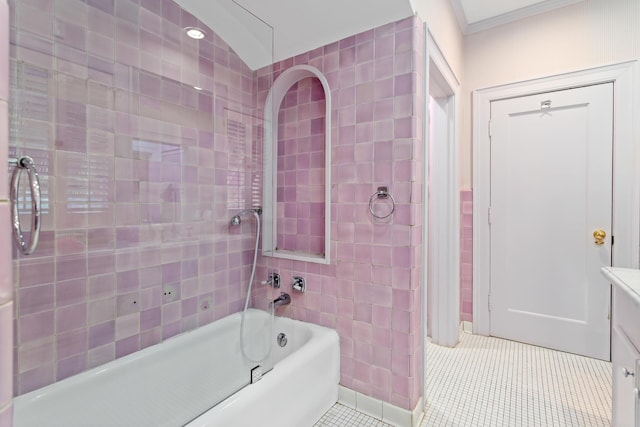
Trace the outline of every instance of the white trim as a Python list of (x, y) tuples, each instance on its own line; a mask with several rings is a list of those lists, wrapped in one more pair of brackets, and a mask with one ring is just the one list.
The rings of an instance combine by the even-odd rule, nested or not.
[(469, 23), (460, 0), (452, 0), (452, 6), (461, 30), (464, 35), (468, 35), (533, 16), (578, 3), (585, 1), (583, 0), (549, 0), (538, 3), (493, 17), (478, 21)]
[(462, 5), (461, 0), (452, 0), (451, 3), (452, 8), (461, 31), (465, 35), (467, 34), (469, 25), (464, 9)]
[(473, 329), (473, 323), (469, 321), (462, 321), (462, 328), (463, 332), (468, 333), (472, 333)]
[(420, 392), (426, 401), (427, 379), (426, 378), (427, 352), (426, 350), (428, 333), (427, 320), (430, 314), (428, 311), (428, 276), (429, 272), (428, 255), (428, 242), (429, 234), (428, 230), (429, 194), (428, 184), (429, 162), (428, 137), (430, 124), (428, 103), (429, 105), (429, 65), (430, 59), (428, 53), (428, 44), (430, 39), (427, 22), (423, 23), (423, 46), (424, 52), (422, 65), (424, 73), (423, 92), (417, 95), (422, 97), (423, 115), (423, 120), (422, 139), (423, 143), (422, 158), (422, 192), (421, 196), (422, 204), (421, 216), (422, 232), (421, 238), (422, 242), (421, 260), (422, 267), (420, 280), (421, 298), (420, 328), (419, 328), (422, 355), (420, 375), (422, 379)]
[[(266, 256), (293, 260), (326, 264), (330, 264), (331, 228), (331, 93), (327, 79), (317, 68), (307, 65), (298, 65), (290, 68), (281, 73), (273, 83), (266, 100), (264, 112), (264, 124), (265, 128), (263, 166), (264, 185), (263, 194), (263, 207), (264, 223), (262, 235), (262, 255)], [(278, 124), (278, 116), (281, 104), (288, 90), (297, 82), (308, 77), (317, 78), (322, 84), (325, 96), (325, 191), (324, 198), (325, 210), (324, 214), (325, 230), (324, 255), (311, 254), (281, 250), (277, 251), (277, 205), (276, 201), (277, 183), (277, 167), (275, 163), (277, 158)]]
[(423, 398), (419, 398), (417, 403), (413, 410), (407, 410), (399, 407), (387, 402), (371, 397), (343, 386), (339, 384), (338, 389), (338, 403), (363, 413), (393, 426), (402, 427), (415, 427), (419, 426), (424, 415), (423, 408)]
[(432, 34), (426, 29), (427, 33), (427, 54), (428, 60), (432, 62), (441, 73), (454, 96), (458, 95), (460, 83), (457, 77), (450, 66)]
[[(459, 336), (460, 262), (460, 235), (458, 165), (459, 92), (460, 88), (459, 82), (430, 33), (426, 29), (426, 83), (427, 91), (425, 102), (429, 99), (429, 86), (432, 79), (430, 67), (435, 67), (444, 81), (440, 82), (451, 95), (442, 101), (447, 116), (437, 123), (427, 125), (426, 141), (423, 160), (425, 172), (425, 176), (423, 200), (423, 242), (434, 245), (423, 252), (423, 265), (429, 265), (429, 271), (423, 267), (423, 284), (431, 283), (432, 300), (431, 331), (433, 343), (446, 346), (456, 346)], [(428, 130), (431, 126), (442, 130), (447, 143), (435, 145), (429, 139)], [(429, 123), (429, 109), (425, 106), (425, 123)], [(428, 306), (426, 299), (427, 292), (423, 292), (425, 311)], [(433, 235), (429, 236), (429, 219), (431, 223)], [(430, 164), (432, 169), (430, 175), (426, 175)], [(429, 162), (429, 151), (434, 158)], [(433, 204), (429, 206), (429, 198)]]
[(474, 334), (490, 335), (490, 320), (488, 308), (488, 297), (490, 289), (490, 236), (487, 216), (490, 200), (490, 163), (489, 136), (490, 102), (497, 100), (608, 82), (614, 82), (614, 115), (613, 227), (612, 234), (616, 237), (613, 249), (613, 265), (619, 267), (638, 268), (640, 256), (640, 176), (638, 169), (640, 162), (640, 149), (636, 148), (639, 134), (638, 115), (638, 61), (622, 63), (483, 89), (473, 91), (473, 284), (473, 320)]
[[(438, 282), (433, 284), (433, 288), (438, 288), (431, 297), (434, 301), (433, 306), (440, 307), (439, 314), (432, 317), (431, 329), (432, 335), (436, 334), (441, 344), (455, 345), (458, 339), (459, 317), (459, 290), (460, 286), (459, 275), (459, 240), (460, 225), (458, 175), (458, 157), (460, 110), (460, 84), (425, 23), (424, 28), (424, 63), (425, 77), (423, 98), (424, 106), (424, 125), (422, 162), (423, 166), (422, 225), (422, 275), (421, 279), (422, 299), (421, 321), (422, 347), (422, 394), (427, 400), (426, 367), (427, 326), (428, 306), (428, 288), (430, 278), (438, 277)], [(434, 156), (434, 165), (444, 166), (433, 171), (439, 175), (440, 187), (432, 186), (429, 178), (430, 168), (429, 113), (430, 69), (431, 65), (437, 70), (444, 81), (440, 82), (440, 88), (450, 93), (447, 112), (449, 116), (448, 133), (448, 143), (446, 149), (438, 152), (440, 157)], [(430, 193), (437, 190), (447, 202), (434, 205), (441, 225), (445, 231), (438, 243), (443, 244), (429, 248), (430, 232), (429, 234)], [(434, 256), (447, 263), (444, 268), (434, 262)], [(439, 272), (437, 276), (431, 273)]]

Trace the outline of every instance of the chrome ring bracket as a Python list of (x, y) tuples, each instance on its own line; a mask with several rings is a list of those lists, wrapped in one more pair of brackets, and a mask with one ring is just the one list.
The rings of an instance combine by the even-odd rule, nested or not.
[[(28, 255), (34, 252), (38, 244), (41, 226), (40, 216), (41, 210), (41, 194), (38, 174), (33, 159), (27, 156), (24, 156), (17, 159), (9, 159), (9, 164), (15, 167), (12, 173), (10, 188), (10, 199), (12, 207), (12, 222), (14, 238), (18, 247), (24, 255)], [(20, 180), (23, 169), (27, 172), (32, 203), (31, 204), (31, 234), (29, 243), (25, 242), (23, 233), (20, 222), (18, 197)]]
[[(391, 216), (395, 211), (396, 203), (395, 205), (395, 200), (392, 195), (388, 191), (388, 187), (380, 186), (377, 190), (370, 198), (369, 203), (369, 210), (372, 216), (377, 219), (385, 219)], [(379, 215), (374, 212), (373, 206), (378, 199), (391, 199), (391, 208), (387, 214), (383, 215)]]

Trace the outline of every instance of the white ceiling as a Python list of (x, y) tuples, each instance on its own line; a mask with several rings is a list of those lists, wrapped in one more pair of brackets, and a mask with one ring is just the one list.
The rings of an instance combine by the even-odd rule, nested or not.
[[(252, 0), (175, 0), (181, 7), (194, 15), (225, 40), (250, 68), (254, 70), (334, 42), (355, 34), (412, 16), (416, 11), (414, 4), (431, 0)], [(468, 34), (579, 2), (585, 0), (450, 0), (463, 33)]]
[(366, 30), (378, 27), (414, 15), (410, 0), (332, 0), (311, 1), (295, 0), (175, 0), (181, 7), (194, 15), (221, 36), (245, 62), (250, 68), (254, 70), (331, 43)]
[(549, 11), (572, 4), (580, 2), (585, 0), (450, 0), (456, 13), (459, 24), (464, 34), (468, 34), (484, 30), (531, 16)]

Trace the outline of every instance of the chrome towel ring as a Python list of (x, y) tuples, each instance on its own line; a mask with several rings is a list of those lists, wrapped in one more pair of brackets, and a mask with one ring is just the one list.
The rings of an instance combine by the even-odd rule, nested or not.
[[(388, 191), (388, 187), (384, 186), (380, 186), (377, 190), (370, 198), (369, 203), (369, 210), (372, 216), (377, 219), (385, 219), (392, 215), (395, 211), (395, 201), (392, 195)], [(384, 215), (380, 215), (375, 213), (373, 208), (374, 202), (379, 199), (391, 199), (391, 208), (389, 212)]]
[[(11, 177), (10, 192), (10, 198), (13, 216), (12, 222), (14, 238), (18, 247), (24, 255), (29, 255), (36, 249), (39, 239), (41, 224), (40, 218), (41, 206), (41, 197), (39, 180), (38, 175), (33, 159), (27, 156), (24, 156), (17, 159), (13, 158), (9, 158), (9, 166), (15, 166)], [(32, 202), (31, 223), (31, 234), (29, 244), (25, 242), (20, 223), (18, 203), (18, 197), (20, 178), (23, 170), (26, 170), (28, 177)]]

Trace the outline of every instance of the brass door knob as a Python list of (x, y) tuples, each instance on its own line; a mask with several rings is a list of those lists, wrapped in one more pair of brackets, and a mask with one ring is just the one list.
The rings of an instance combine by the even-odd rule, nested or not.
[(606, 236), (606, 232), (602, 229), (598, 229), (593, 232), (593, 236), (595, 240), (595, 244), (599, 245), (603, 245), (604, 244), (604, 240)]

